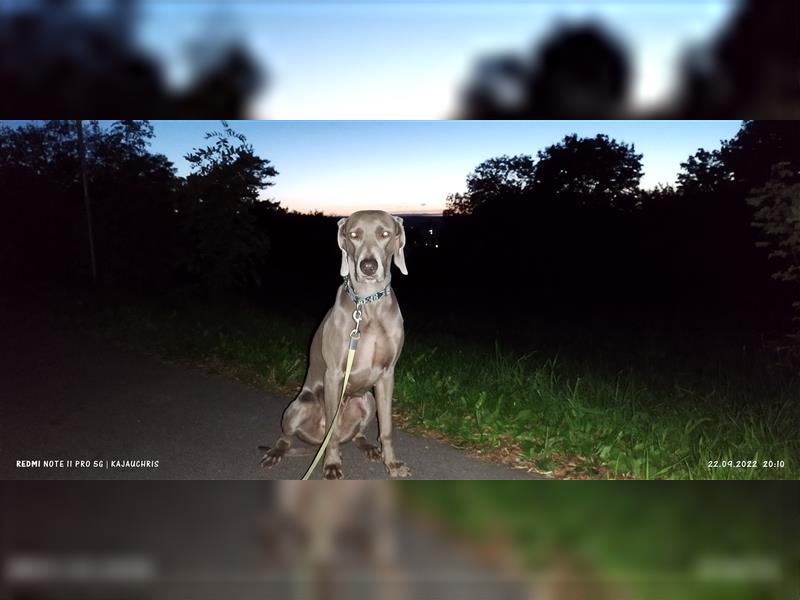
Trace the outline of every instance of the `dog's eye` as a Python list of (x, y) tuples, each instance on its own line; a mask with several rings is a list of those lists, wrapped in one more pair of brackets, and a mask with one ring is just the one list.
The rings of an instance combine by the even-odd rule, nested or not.
[(388, 238), (390, 234), (389, 231), (385, 230), (386, 231), (383, 231), (381, 235), (382, 235), (383, 238)]
[(349, 235), (351, 239), (355, 239), (358, 237), (358, 233), (355, 231), (351, 231)]

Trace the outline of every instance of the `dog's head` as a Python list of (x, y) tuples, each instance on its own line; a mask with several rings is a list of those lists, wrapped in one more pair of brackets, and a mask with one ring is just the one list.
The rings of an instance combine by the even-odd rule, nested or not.
[(340, 274), (360, 283), (365, 282), (382, 282), (388, 278), (391, 258), (403, 275), (408, 274), (403, 251), (406, 241), (402, 218), (391, 215), (383, 211), (368, 210), (356, 212), (346, 218), (340, 219), (338, 223), (338, 244), (342, 252)]

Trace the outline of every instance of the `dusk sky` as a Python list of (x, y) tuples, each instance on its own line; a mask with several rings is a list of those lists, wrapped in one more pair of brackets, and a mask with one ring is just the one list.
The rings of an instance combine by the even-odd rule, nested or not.
[[(540, 149), (557, 142), (570, 133), (586, 136), (604, 133), (618, 140), (634, 144), (637, 152), (643, 154), (643, 187), (652, 187), (659, 183), (674, 183), (680, 164), (699, 148), (718, 148), (721, 140), (731, 138), (738, 130), (741, 121), (369, 121), (239, 121), (230, 123), (236, 130), (244, 133), (259, 155), (272, 161), (280, 174), (264, 196), (280, 201), (285, 208), (304, 212), (319, 210), (331, 214), (348, 214), (357, 209), (380, 208), (395, 212), (442, 212), (447, 194), (464, 190), (466, 176), (483, 160), (504, 154), (534, 154)], [(164, 153), (174, 162), (180, 174), (188, 173), (188, 164), (182, 157), (192, 149), (204, 145), (204, 132), (221, 129), (219, 121), (153, 121), (156, 136), (151, 149)]]
[[(619, 141), (632, 144), (643, 157), (642, 187), (650, 188), (660, 184), (674, 184), (682, 162), (701, 147), (709, 150), (719, 148), (722, 140), (733, 138), (742, 121), (624, 121), (229, 121), (234, 130), (244, 133), (258, 155), (270, 160), (279, 172), (274, 185), (263, 192), (263, 197), (279, 201), (284, 208), (303, 212), (318, 211), (338, 215), (369, 207), (404, 213), (441, 213), (448, 193), (464, 192), (466, 176), (483, 160), (502, 155), (528, 154), (535, 157), (536, 152), (560, 141), (567, 135), (593, 136), (601, 132)], [(189, 165), (183, 156), (206, 143), (205, 132), (221, 130), (221, 121), (152, 121), (155, 133), (150, 150), (165, 154), (175, 165), (180, 175), (188, 175)], [(6, 125), (17, 126), (26, 121), (4, 121)]]
[(559, 24), (598, 22), (627, 48), (633, 72), (632, 95), (635, 106), (643, 110), (667, 98), (675, 88), (677, 67), (687, 49), (704, 45), (720, 31), (738, 3), (734, 0), (599, 0), (573, 1), (554, 0), (481, 2), (470, 0), (401, 1), (329, 0), (198, 2), (151, 0), (142, 4), (137, 38), (141, 46), (164, 61), (170, 81), (178, 86), (185, 81), (198, 57), (192, 49), (192, 41), (223, 45), (232, 39), (244, 45), (268, 73), (270, 83), (251, 105), (249, 115), (255, 118), (292, 119), (435, 119), (454, 117), (460, 90), (469, 78), (476, 58), (503, 52), (525, 55)]

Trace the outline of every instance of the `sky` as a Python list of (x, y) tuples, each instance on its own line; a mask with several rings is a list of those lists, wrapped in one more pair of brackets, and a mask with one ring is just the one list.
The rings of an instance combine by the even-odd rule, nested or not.
[(530, 1), (426, 0), (277, 1), (235, 0), (228, 2), (150, 0), (143, 3), (137, 38), (142, 47), (164, 59), (169, 80), (177, 86), (188, 79), (195, 56), (189, 49), (191, 39), (223, 44), (228, 40), (240, 40), (268, 72), (270, 84), (249, 108), (253, 118), (294, 119), (425, 119), (453, 118), (457, 112), (459, 91), (468, 80), (476, 58), (507, 51), (526, 55), (534, 44), (560, 23), (583, 23), (589, 20), (603, 24), (630, 52), (634, 74), (632, 94), (637, 108), (646, 109), (668, 97), (675, 84), (676, 65), (687, 48), (708, 42), (723, 26), (735, 7), (736, 0), (534, 0)]
[[(533, 154), (573, 133), (584, 137), (604, 133), (621, 142), (632, 143), (638, 153), (643, 154), (643, 187), (674, 183), (681, 164), (700, 147), (710, 150), (719, 147), (720, 141), (735, 136), (741, 121), (234, 121), (229, 123), (234, 129), (245, 134), (259, 156), (269, 159), (279, 172), (274, 185), (266, 190), (263, 196), (280, 202), (283, 207), (302, 212), (318, 211), (341, 216), (360, 209), (377, 208), (398, 213), (438, 213), (443, 211), (447, 194), (465, 190), (466, 177), (481, 161), (500, 155)], [(150, 150), (163, 153), (174, 162), (180, 175), (188, 174), (189, 166), (183, 157), (193, 149), (205, 145), (204, 132), (222, 129), (219, 121), (153, 121), (156, 136)]]

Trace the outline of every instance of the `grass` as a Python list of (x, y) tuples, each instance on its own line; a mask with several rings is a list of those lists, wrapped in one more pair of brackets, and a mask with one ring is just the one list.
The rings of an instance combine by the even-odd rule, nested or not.
[[(719, 373), (720, 381), (687, 383), (686, 376), (663, 382), (664, 374), (630, 369), (613, 373), (559, 355), (511, 354), (496, 347), (487, 353), (451, 340), (412, 340), (406, 350), (407, 359), (398, 373), (397, 396), (409, 422), (440, 432), (455, 440), (490, 449), (512, 442), (521, 456), (543, 472), (551, 472), (560, 477), (605, 476), (645, 478), (714, 479), (797, 478), (800, 453), (797, 380), (788, 375), (762, 372), (764, 396), (749, 395), (751, 385), (735, 383), (742, 373)], [(784, 469), (761, 467), (763, 460), (784, 460)], [(757, 460), (758, 467), (735, 467), (738, 460)], [(724, 465), (733, 460), (734, 466), (708, 468), (708, 460)]]
[[(800, 477), (800, 381), (793, 370), (771, 364), (766, 353), (732, 348), (721, 342), (682, 345), (652, 336), (614, 340), (585, 333), (572, 348), (543, 345), (529, 353), (507, 349), (497, 342), (485, 345), (452, 336), (415, 331), (407, 318), (407, 342), (397, 370), (395, 407), (403, 427), (445, 439), (472, 452), (560, 478), (715, 479), (796, 479)], [(308, 345), (317, 323), (283, 316), (253, 306), (222, 305), (194, 300), (167, 304), (140, 303), (108, 308), (90, 319), (104, 334), (151, 350), (168, 359), (186, 361), (291, 395), (303, 381)], [(763, 461), (783, 461), (783, 466), (763, 466)], [(756, 466), (737, 466), (737, 461), (755, 461)]]
[[(796, 568), (798, 555), (791, 543), (792, 530), (781, 507), (792, 510), (796, 495), (780, 483), (759, 485), (698, 483), (632, 483), (620, 486), (583, 482), (541, 486), (509, 481), (505, 482), (410, 482), (402, 487), (402, 498), (410, 510), (463, 546), (464, 550), (486, 563), (530, 576), (587, 578), (592, 588), (576, 583), (572, 595), (562, 597), (669, 599), (704, 598), (726, 599), (787, 598), (797, 583)], [(768, 574), (745, 571), (754, 558), (773, 567)], [(703, 574), (703, 564), (731, 564), (726, 573)]]

